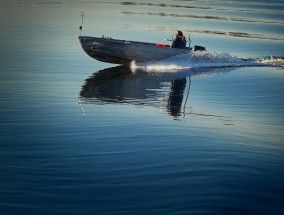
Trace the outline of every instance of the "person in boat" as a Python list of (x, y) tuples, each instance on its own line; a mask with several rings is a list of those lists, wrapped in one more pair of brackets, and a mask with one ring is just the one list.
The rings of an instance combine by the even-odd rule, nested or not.
[(182, 32), (181, 31), (177, 31), (176, 34), (176, 38), (172, 41), (171, 48), (176, 48), (185, 49), (186, 47), (186, 39)]

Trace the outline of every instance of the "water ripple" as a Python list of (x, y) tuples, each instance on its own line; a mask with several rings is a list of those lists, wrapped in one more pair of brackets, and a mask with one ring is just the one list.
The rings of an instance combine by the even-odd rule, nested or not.
[(226, 21), (243, 22), (252, 23), (271, 24), (278, 24), (283, 25), (284, 23), (284, 22), (276, 21), (257, 20), (244, 18), (238, 17), (217, 16), (199, 15), (180, 14), (174, 14), (159, 12), (161, 13), (151, 13), (139, 12), (135, 12), (125, 11), (124, 14), (129, 15), (139, 15), (158, 16), (167, 16), (179, 18), (190, 18), (199, 19), (218, 20)]
[(191, 6), (186, 5), (168, 4), (163, 3), (163, 4), (150, 3), (146, 3), (128, 2), (120, 2), (121, 5), (136, 6), (141, 6), (160, 7), (179, 8), (190, 9), (207, 10), (226, 11), (245, 12), (251, 12), (266, 13), (270, 13), (274, 14), (276, 13), (283, 14), (283, 11), (279, 10), (280, 11), (274, 10), (266, 10), (256, 9), (252, 9), (242, 8), (244, 9), (230, 7), (230, 8), (221, 7), (203, 6), (199, 6), (189, 5)]

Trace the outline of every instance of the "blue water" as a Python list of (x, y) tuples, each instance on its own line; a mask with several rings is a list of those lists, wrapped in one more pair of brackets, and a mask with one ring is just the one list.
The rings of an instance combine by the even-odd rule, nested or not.
[[(10, 215), (35, 214), (216, 214), (284, 214), (284, 188), (284, 69), (284, 5), (283, 1), (189, 1), (159, 0), (154, 2), (138, 0), (127, 2), (118, 1), (32, 0), (22, 1), (18, 0), (12, 1), (5, 0), (0, 2), (0, 48), (0, 214)], [(154, 63), (132, 64), (130, 68), (96, 61), (85, 54), (77, 38), (79, 34), (90, 36), (110, 36), (114, 38), (163, 43), (177, 30), (182, 30), (186, 35), (190, 34), (192, 45), (204, 45), (208, 52), (191, 56), (181, 56)], [(82, 33), (79, 31), (82, 10), (85, 14)]]

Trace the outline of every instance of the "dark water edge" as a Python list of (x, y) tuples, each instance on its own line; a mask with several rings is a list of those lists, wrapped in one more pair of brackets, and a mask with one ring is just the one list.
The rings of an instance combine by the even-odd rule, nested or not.
[[(155, 2), (135, 1), (43, 1), (29, 0), (24, 2), (17, 1), (1, 1), (0, 72), (0, 214), (11, 215), (36, 214), (214, 214), (284, 214), (283, 130), (284, 126), (283, 7), (282, 1), (160, 1)], [(193, 60), (185, 56), (157, 63), (148, 63), (129, 68), (95, 61), (87, 56), (80, 47), (77, 36), (81, 33), (92, 36), (110, 35), (114, 38), (154, 42), (165, 42), (177, 28), (183, 30), (186, 35), (190, 34), (193, 44), (205, 45), (209, 54), (196, 56)], [(78, 29), (81, 22), (81, 11), (85, 12), (83, 32)], [(260, 64), (240, 64), (240, 58)]]
[[(245, 147), (240, 142), (240, 137), (230, 142), (228, 138), (216, 138), (211, 134), (204, 135), (201, 139), (197, 131), (194, 135), (160, 135), (164, 132), (160, 129), (151, 129), (151, 137), (146, 137), (135, 129), (129, 129), (129, 132), (136, 132), (135, 135), (123, 135), (113, 132), (119, 141), (114, 144), (108, 137), (103, 140), (102, 135), (106, 135), (106, 131), (96, 132), (85, 130), (86, 136), (94, 135), (100, 142), (93, 140), (89, 137), (72, 144), (71, 139), (77, 135), (69, 135), (66, 142), (66, 135), (56, 135), (56, 141), (42, 141), (48, 148), (32, 143), (21, 142), (24, 146), (13, 146), (22, 153), (14, 154), (6, 153), (4, 164), (8, 170), (3, 169), (5, 174), (2, 178), (4, 184), (1, 208), (4, 214), (35, 214), (40, 213), (71, 214), (98, 213), (106, 214), (157, 213), (162, 212), (171, 214), (188, 213), (207, 213), (211, 214), (220, 213), (237, 214), (241, 213), (268, 214), (272, 212), (277, 214), (282, 212), (282, 195), (283, 187), (281, 187), (283, 172), (280, 164), (283, 160), (279, 153), (270, 151), (264, 154), (263, 149)], [(238, 144), (232, 146), (227, 144), (237, 141)], [(6, 162), (13, 157), (15, 162)], [(80, 143), (80, 151), (76, 145)], [(242, 140), (247, 143), (246, 138)], [(16, 160), (21, 160), (20, 164)]]

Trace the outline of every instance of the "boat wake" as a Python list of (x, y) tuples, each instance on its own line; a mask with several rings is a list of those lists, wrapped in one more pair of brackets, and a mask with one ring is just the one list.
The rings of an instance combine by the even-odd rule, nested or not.
[(258, 66), (269, 66), (284, 67), (284, 57), (278, 57), (256, 58), (246, 58), (234, 57), (227, 53), (219, 53), (207, 51), (203, 51), (201, 52), (197, 52), (175, 56), (164, 60), (153, 62), (144, 62), (142, 63), (132, 62), (131, 67), (132, 70), (140, 69), (147, 71), (175, 71), (193, 68), (208, 68), (231, 67), (235, 67)]

